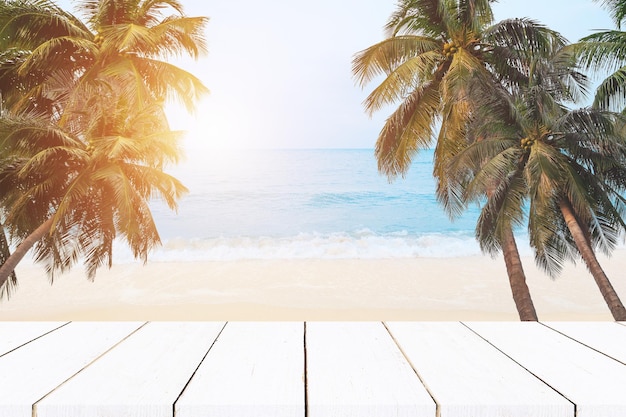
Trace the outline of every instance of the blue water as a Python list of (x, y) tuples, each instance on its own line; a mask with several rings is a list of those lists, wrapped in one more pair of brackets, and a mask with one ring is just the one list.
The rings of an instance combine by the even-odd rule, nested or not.
[(315, 150), (201, 151), (187, 156), (187, 160), (169, 170), (189, 188), (190, 192), (180, 201), (178, 213), (173, 213), (157, 201), (152, 209), (165, 246), (153, 254), (152, 259), (183, 260), (262, 259), (273, 258), (376, 258), (430, 256), (461, 256), (481, 253), (472, 235), (479, 209), (473, 206), (462, 218), (451, 221), (436, 201), (432, 173), (432, 151), (423, 151), (418, 155), (406, 177), (396, 179), (392, 182), (378, 172), (373, 150)]

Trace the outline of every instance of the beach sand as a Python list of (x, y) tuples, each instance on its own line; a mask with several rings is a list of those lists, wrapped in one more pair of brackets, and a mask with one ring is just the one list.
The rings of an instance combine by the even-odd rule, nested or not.
[[(457, 258), (372, 259), (249, 260), (235, 261), (131, 264), (116, 265), (111, 269), (101, 269), (94, 282), (87, 281), (81, 267), (59, 276), (51, 286), (41, 266), (24, 264), (17, 268), (19, 287), (9, 300), (0, 301), (0, 320), (319, 320), (413, 320), (426, 321), (469, 320), (518, 320), (502, 258), (476, 256)], [(552, 280), (536, 268), (531, 258), (523, 258), (528, 284), (540, 320), (613, 320), (593, 279), (582, 264), (567, 266), (559, 278)], [(626, 303), (626, 251), (620, 249), (609, 259), (600, 257), (602, 264), (617, 291)]]

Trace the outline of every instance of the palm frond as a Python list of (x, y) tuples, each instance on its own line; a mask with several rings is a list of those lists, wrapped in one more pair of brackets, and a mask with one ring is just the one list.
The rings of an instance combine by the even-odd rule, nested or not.
[[(57, 70), (69, 70), (75, 72), (84, 70), (93, 60), (97, 49), (92, 40), (89, 33), (89, 38), (85, 39), (69, 36), (53, 38), (36, 46), (19, 67), (18, 74), (23, 76), (29, 74), (40, 72), (52, 73)], [(45, 63), (45, 67), (41, 66)]]
[[(470, 110), (470, 103), (463, 100), (458, 100), (452, 104), (448, 104), (443, 111), (442, 123), (434, 152), (433, 174), (436, 180), (436, 192), (437, 198), (447, 212), (452, 216), (459, 214), (454, 208), (461, 206), (455, 202), (460, 198), (459, 191), (451, 177), (448, 163), (453, 158), (467, 146), (467, 141), (466, 128)], [(445, 103), (452, 103), (449, 100)]]
[(510, 229), (517, 225), (521, 225), (524, 215), (522, 208), (525, 195), (526, 184), (520, 175), (509, 175), (500, 181), (492, 185), (482, 208), (477, 222), (476, 231), (476, 237), (480, 245), (482, 251), (493, 256), (499, 252), (502, 247), (501, 243), (506, 229)]
[(493, 13), (491, 7), (491, 0), (458, 0), (458, 7), (457, 11), (458, 15), (458, 20), (467, 28), (472, 32), (477, 33), (483, 30), (483, 28), (492, 24), (494, 19)]
[(564, 223), (563, 219), (553, 201), (549, 201), (548, 204), (538, 204), (538, 201), (531, 200), (529, 211), (528, 229), (531, 247), (534, 249), (535, 261), (537, 266), (552, 278), (556, 278), (561, 273), (566, 261), (575, 262), (576, 258), (573, 248), (575, 246)]
[(407, 36), (398, 36), (386, 39), (366, 49), (359, 52), (353, 57), (352, 66), (352, 72), (356, 78), (358, 84), (363, 87), (378, 76), (391, 74), (400, 66), (404, 63), (423, 54), (433, 51), (440, 51), (442, 47), (442, 42), (429, 37), (405, 35)]
[(526, 18), (504, 19), (503, 20), (486, 29), (483, 35), (483, 39), (491, 45), (503, 47), (513, 51), (520, 57), (524, 57), (528, 60), (534, 56), (542, 56), (547, 57), (563, 47), (567, 44), (567, 40), (557, 32), (531, 19)]
[(150, 34), (156, 42), (156, 49), (149, 51), (145, 51), (148, 55), (153, 55), (165, 58), (187, 55), (196, 60), (208, 52), (207, 43), (204, 33), (204, 29), (209, 19), (205, 17), (177, 17), (166, 19), (157, 25), (150, 28)]
[(168, 206), (171, 210), (176, 210), (178, 206), (178, 200), (189, 191), (178, 179), (158, 169), (152, 167), (134, 164), (124, 164), (122, 168), (126, 176), (144, 199), (149, 200), (154, 197), (162, 199)]
[(414, 58), (407, 60), (390, 73), (368, 96), (364, 102), (364, 106), (366, 111), (370, 116), (384, 107), (388, 104), (392, 104), (403, 99), (413, 91), (416, 86), (428, 81), (432, 76), (433, 69), (441, 58), (439, 53), (434, 51), (424, 53)]
[(597, 88), (593, 104), (594, 107), (607, 110), (620, 111), (626, 107), (626, 67), (622, 67), (603, 80)]
[(389, 37), (401, 34), (421, 34), (427, 36), (436, 37), (446, 30), (444, 24), (443, 11), (444, 2), (441, 0), (400, 0), (395, 11), (393, 12), (385, 26), (385, 31)]
[(477, 164), (471, 177), (471, 181), (466, 184), (463, 191), (463, 199), (468, 202), (480, 202), (482, 198), (492, 192), (498, 185), (502, 181), (506, 181), (519, 170), (520, 155), (521, 151), (519, 148), (510, 146), (510, 140), (487, 140), (470, 146), (477, 153), (473, 156), (471, 151), (467, 154), (463, 154), (463, 157), (476, 158), (474, 163)]
[(599, 32), (583, 38), (575, 45), (575, 51), (583, 68), (597, 72), (601, 72), (605, 71), (612, 72), (622, 67), (626, 64), (626, 32), (615, 30)]
[(4, 1), (0, 3), (0, 50), (16, 46), (25, 50), (33, 49), (49, 39), (66, 36), (80, 38), (85, 38), (90, 33), (88, 29), (82, 22), (60, 8), (54, 2), (47, 0), (26, 0), (28, 1), (10, 2)]
[(550, 146), (538, 140), (532, 147), (527, 161), (525, 167), (525, 174), (526, 180), (530, 187), (531, 197), (538, 201), (552, 199), (556, 191), (559, 187), (565, 175), (566, 163), (565, 159), (562, 154)]
[(163, 12), (169, 9), (175, 11), (177, 16), (184, 16), (183, 4), (178, 0), (142, 0), (139, 5), (139, 9), (137, 13), (137, 17), (142, 20), (138, 22), (147, 26), (151, 26), (161, 20), (161, 18), (164, 14)]
[(421, 86), (408, 96), (393, 114), (389, 117), (380, 133), (376, 143), (375, 154), (377, 158), (379, 170), (390, 178), (407, 173), (413, 156), (420, 148), (424, 149), (430, 146), (434, 138), (433, 128), (440, 103), (439, 88), (439, 82), (435, 80)]
[(593, 0), (598, 2), (610, 12), (611, 17), (618, 28), (620, 28), (622, 22), (626, 16), (626, 3), (622, 0)]
[(189, 112), (193, 112), (198, 101), (210, 92), (201, 80), (189, 72), (167, 62), (157, 60), (135, 57), (131, 57), (132, 67), (143, 77), (143, 81), (156, 100), (179, 102), (183, 104)]

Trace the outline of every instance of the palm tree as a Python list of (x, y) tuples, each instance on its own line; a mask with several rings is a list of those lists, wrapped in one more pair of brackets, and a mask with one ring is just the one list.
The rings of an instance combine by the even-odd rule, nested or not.
[(486, 194), (494, 179), (502, 179), (498, 190), (490, 196), (483, 209), (479, 226), (481, 241), (489, 250), (495, 250), (501, 241), (498, 228), (502, 218), (513, 219), (520, 225), (523, 218), (522, 207), (525, 200), (529, 202), (529, 235), (538, 265), (554, 277), (559, 273), (565, 260), (575, 260), (579, 255), (588, 266), (615, 320), (626, 320), (626, 310), (599, 263), (594, 248), (598, 248), (608, 254), (615, 246), (620, 230), (626, 230), (623, 216), (626, 211), (626, 201), (622, 195), (625, 188), (626, 168), (626, 141), (617, 128), (621, 122), (616, 114), (593, 108), (570, 111), (561, 102), (577, 97), (571, 89), (582, 81), (575, 69), (556, 64), (572, 61), (558, 54), (551, 63), (537, 63), (530, 84), (514, 95), (500, 88), (498, 97), (490, 96), (483, 104), (487, 110), (474, 119), (473, 134), (481, 137), (458, 155), (452, 163), (452, 170), (459, 176), (457, 180), (464, 185), (464, 198), (468, 201), (476, 201)]
[[(0, 117), (4, 117), (7, 109), (21, 108), (26, 111), (46, 112), (50, 114), (54, 113), (54, 102), (43, 93), (41, 86), (52, 68), (57, 68), (61, 62), (69, 63), (71, 48), (70, 42), (57, 42), (50, 60), (39, 68), (33, 68), (29, 71), (21, 71), (21, 65), (31, 52), (54, 36), (59, 39), (70, 39), (74, 37), (86, 37), (89, 33), (84, 25), (49, 1), (38, 1), (25, 2), (0, 1), (0, 17), (2, 36), (0, 36), (0, 94), (1, 108)], [(4, 225), (0, 231), (0, 264), (4, 264), (10, 255)], [(14, 270), (6, 286), (0, 286), (0, 299), (4, 294), (8, 296), (13, 287), (18, 285)], [(76, 69), (80, 68), (81, 62), (77, 60), (71, 65)]]
[(94, 37), (84, 24), (49, 0), (29, 0), (18, 2), (0, 0), (0, 82), (5, 108), (9, 109), (52, 113), (61, 111), (44, 87), (46, 81), (50, 75), (63, 71), (76, 74), (83, 71), (89, 65), (90, 55), (83, 52), (91, 47), (89, 40)]
[[(157, 130), (156, 120), (160, 120), (162, 109), (156, 104), (143, 109), (121, 106), (116, 102), (100, 100), (100, 108), (92, 106), (92, 111), (100, 113), (90, 131), (83, 132), (89, 139), (89, 143), (49, 122), (46, 117), (3, 118), (0, 124), (0, 139), (5, 157), (0, 176), (1, 201), (13, 236), (21, 243), (0, 269), (0, 285), (30, 249), (35, 245), (35, 260), (47, 262), (47, 269), (52, 279), (55, 271), (63, 271), (69, 268), (80, 258), (84, 258), (89, 278), (93, 278), (97, 268), (106, 263), (111, 266), (113, 241), (119, 234), (127, 241), (135, 256), (146, 261), (149, 250), (161, 242), (148, 205), (150, 199), (157, 195), (162, 197), (172, 209), (176, 209), (176, 202), (186, 190), (180, 182), (162, 171), (161, 167), (168, 162), (175, 162), (179, 155), (176, 143), (179, 132)], [(33, 230), (33, 222), (40, 225)]]
[[(365, 100), (366, 111), (371, 114), (390, 104), (402, 102), (387, 120), (378, 137), (375, 151), (380, 171), (386, 174), (390, 179), (406, 173), (417, 150), (435, 146), (434, 159), (434, 174), (437, 181), (437, 197), (452, 217), (458, 213), (460, 194), (449, 182), (448, 161), (468, 144), (466, 127), (469, 119), (476, 108), (471, 99), (470, 91), (481, 91), (485, 94), (500, 84), (514, 90), (527, 80), (529, 60), (534, 55), (547, 55), (566, 42), (557, 33), (526, 19), (507, 20), (494, 24), (489, 0), (402, 0), (386, 25), (388, 38), (358, 53), (353, 60), (353, 72), (362, 87), (381, 76), (385, 78)], [(514, 297), (522, 320), (537, 320), (527, 286), (512, 231), (504, 253)]]
[[(0, 67), (0, 88), (17, 93), (18, 97), (8, 103), (14, 110), (32, 108), (32, 101), (45, 101), (59, 113), (66, 107), (76, 107), (75, 101), (80, 102), (85, 89), (92, 92), (95, 84), (102, 88), (103, 79), (114, 77), (127, 81), (119, 84), (131, 89), (138, 101), (150, 99), (160, 101), (171, 99), (179, 100), (191, 111), (197, 99), (209, 91), (197, 77), (165, 61), (169, 57), (188, 55), (195, 59), (207, 51), (203, 31), (208, 18), (185, 16), (180, 2), (176, 0), (81, 0), (76, 9), (86, 17), (86, 25), (48, 0), (27, 0), (23, 2), (0, 2), (0, 50), (5, 51)], [(59, 88), (58, 77), (51, 77), (51, 73), (75, 79), (74, 89)], [(165, 16), (163, 12), (171, 9), (175, 14)], [(41, 110), (43, 104), (39, 102), (37, 108)]]
[[(171, 133), (162, 107), (165, 100), (179, 99), (191, 110), (197, 98), (208, 90), (191, 74), (161, 59), (186, 53), (195, 58), (206, 50), (202, 29), (207, 18), (185, 16), (180, 1), (83, 0), (77, 8), (86, 16), (86, 24), (46, 0), (32, 0), (17, 3), (0, 2), (1, 38), (10, 58), (0, 64), (0, 81), (19, 80), (11, 98), (11, 117), (2, 118), (5, 126), (22, 123), (21, 133), (31, 141), (25, 142), (5, 131), (2, 159), (7, 193), (2, 200), (12, 235), (20, 244), (14, 255), (0, 269), (0, 288), (24, 253), (38, 241), (36, 260), (48, 260), (48, 272), (65, 269), (75, 262), (79, 253), (85, 255), (90, 278), (107, 257), (110, 265), (111, 243), (117, 231), (125, 236), (135, 255), (145, 260), (149, 249), (159, 240), (146, 203), (154, 192), (161, 194), (172, 208), (184, 189), (180, 183), (162, 172), (164, 164), (179, 157), (175, 131)], [(40, 210), (21, 211), (25, 204), (36, 204)], [(40, 178), (36, 172), (51, 172), (50, 178)], [(174, 11), (171, 16), (164, 16), (163, 11)]]
[[(191, 112), (198, 99), (209, 91), (198, 78), (174, 65), (167, 62), (165, 58), (187, 55), (195, 59), (207, 51), (203, 31), (208, 18), (184, 16), (182, 3), (177, 0), (83, 0), (78, 7), (78, 11), (82, 13), (95, 35), (92, 40), (97, 48), (92, 65), (80, 78), (82, 86), (87, 85), (91, 88), (91, 82), (104, 77), (122, 79), (121, 85), (130, 87), (129, 95), (133, 94), (138, 102), (149, 100), (161, 102), (171, 99), (181, 101)], [(163, 16), (163, 10), (173, 10), (174, 15)], [(81, 89), (74, 89), (74, 96), (82, 94)]]

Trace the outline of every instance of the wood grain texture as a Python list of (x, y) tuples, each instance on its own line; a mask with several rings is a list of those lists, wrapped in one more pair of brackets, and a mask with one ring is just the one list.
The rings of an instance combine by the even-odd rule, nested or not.
[(605, 322), (547, 322), (543, 324), (566, 335), (623, 363), (626, 364), (626, 326), (615, 322)]
[(261, 323), (229, 322), (226, 326), (200, 367), (176, 404), (175, 411), (177, 417), (304, 417), (305, 410), (304, 361), (304, 324), (300, 322), (265, 322)]
[(514, 360), (561, 393), (576, 405), (577, 417), (601, 417), (626, 415), (626, 397), (624, 389), (626, 385), (626, 366), (555, 331), (539, 323), (525, 322), (510, 323), (498, 322), (472, 322), (466, 324), (472, 329)]
[(225, 323), (205, 322), (150, 322), (80, 373), (45, 397), (34, 406), (38, 417), (99, 417), (103, 416), (128, 417), (172, 417), (174, 403), (222, 329)]
[[(0, 358), (0, 417), (31, 417), (34, 403), (57, 387), (126, 337), (142, 325), (142, 323), (73, 322), (43, 336), (5, 355)], [(34, 328), (41, 330), (41, 326), (35, 325)], [(30, 324), (22, 324), (26, 328)]]
[(368, 417), (383, 417), (387, 416), (402, 417), (435, 416), (436, 410), (435, 404), (415, 373), (382, 324), (378, 322), (354, 322), (350, 323), (330, 322), (309, 322), (306, 326), (307, 375), (308, 395), (308, 417), (337, 417), (341, 416)]
[(26, 323), (22, 322), (0, 322), (0, 357), (10, 351), (30, 342), (35, 339), (66, 324), (65, 322), (30, 322)]
[(501, 322), (393, 322), (384, 324), (376, 322), (232, 322), (227, 324), (211, 322), (130, 322), (14, 323), (0, 322), (0, 344), (6, 352), (0, 356), (0, 417), (130, 417), (172, 417), (175, 413), (180, 417), (272, 416), (276, 417), (403, 416), (420, 417), (571, 416), (582, 417), (609, 417), (626, 415), (626, 367), (624, 363), (625, 323), (603, 322), (561, 322), (539, 323)]
[(467, 417), (471, 416), (492, 417), (574, 417), (574, 405), (460, 323), (456, 322), (445, 323), (405, 322), (391, 322), (386, 324), (390, 332), (437, 402), (441, 417)]

